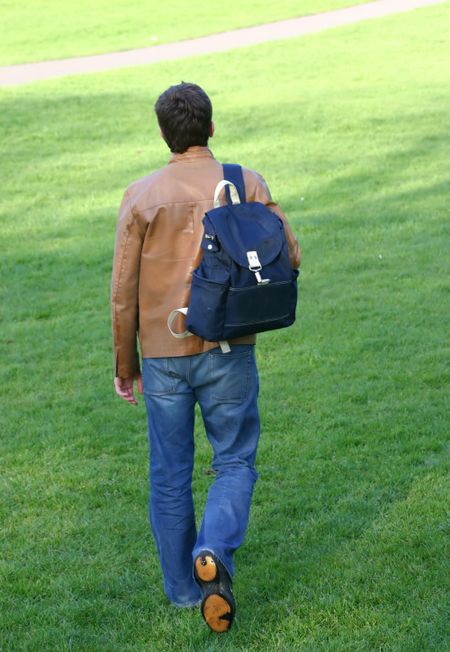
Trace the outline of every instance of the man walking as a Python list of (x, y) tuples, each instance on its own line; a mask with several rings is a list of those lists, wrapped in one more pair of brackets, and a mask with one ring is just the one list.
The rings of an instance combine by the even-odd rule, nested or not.
[[(208, 140), (214, 133), (211, 102), (205, 92), (195, 84), (181, 83), (166, 90), (158, 99), (155, 108), (162, 136), (172, 153), (167, 166), (131, 184), (125, 192), (119, 212), (111, 291), (115, 365), (115, 386), (117, 395), (135, 405), (134, 380), (144, 392), (147, 411), (150, 452), (150, 518), (164, 579), (164, 589), (172, 604), (178, 607), (190, 607), (200, 603), (202, 615), (211, 629), (217, 632), (228, 631), (233, 621), (236, 607), (232, 591), (233, 554), (243, 541), (247, 525), (253, 488), (256, 479), (255, 460), (260, 431), (257, 403), (258, 377), (254, 353), (255, 335), (229, 341), (231, 351), (224, 354), (218, 344), (193, 336), (183, 339), (173, 338), (166, 322), (172, 310), (188, 304), (192, 273), (201, 260), (202, 218), (213, 206), (214, 189), (223, 176), (223, 168), (208, 148)], [(215, 479), (209, 491), (200, 530), (197, 534), (191, 485), (194, 459), (194, 407), (198, 401), (212, 448)], [(300, 260), (299, 246), (280, 208), (273, 202), (263, 178), (252, 170), (243, 169), (247, 200), (264, 203), (283, 220), (292, 268), (298, 267)], [(137, 346), (138, 336), (142, 357), (142, 378)]]

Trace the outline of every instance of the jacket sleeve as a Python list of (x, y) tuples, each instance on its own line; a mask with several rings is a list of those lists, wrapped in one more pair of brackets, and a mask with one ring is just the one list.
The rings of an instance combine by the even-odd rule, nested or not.
[(278, 204), (273, 201), (268, 187), (263, 177), (257, 173), (253, 173), (256, 175), (256, 185), (253, 200), (263, 203), (272, 211), (278, 215), (283, 222), (287, 241), (290, 261), (293, 268), (299, 268), (301, 261), (301, 251), (299, 243), (292, 230), (285, 215)]
[(138, 216), (133, 211), (128, 193), (126, 190), (120, 207), (117, 225), (111, 288), (111, 298), (115, 375), (124, 378), (135, 378), (140, 369), (137, 345), (138, 319), (138, 300), (139, 274), (141, 253), (145, 234), (145, 228)]

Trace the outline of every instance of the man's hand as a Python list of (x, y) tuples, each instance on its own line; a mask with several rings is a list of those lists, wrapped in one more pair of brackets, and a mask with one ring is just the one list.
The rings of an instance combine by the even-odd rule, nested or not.
[(135, 397), (134, 390), (134, 381), (137, 380), (137, 388), (139, 393), (142, 394), (143, 392), (142, 381), (142, 377), (140, 373), (133, 380), (132, 378), (124, 379), (116, 376), (114, 380), (115, 390), (118, 396), (133, 405), (137, 405), (137, 401)]

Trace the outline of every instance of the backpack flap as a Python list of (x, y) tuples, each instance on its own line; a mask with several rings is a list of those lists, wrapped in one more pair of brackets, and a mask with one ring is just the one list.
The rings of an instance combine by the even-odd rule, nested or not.
[(209, 223), (214, 225), (214, 232), (224, 250), (234, 261), (238, 266), (250, 269), (249, 252), (256, 252), (261, 267), (267, 266), (279, 256), (284, 244), (283, 231), (283, 225), (279, 217), (258, 201), (244, 204), (225, 205), (206, 214)]

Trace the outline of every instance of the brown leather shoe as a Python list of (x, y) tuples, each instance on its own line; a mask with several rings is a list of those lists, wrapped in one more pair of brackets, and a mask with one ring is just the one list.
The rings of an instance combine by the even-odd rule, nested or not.
[(235, 613), (235, 603), (232, 591), (232, 580), (227, 570), (220, 560), (210, 550), (203, 550), (196, 557), (194, 563), (194, 576), (201, 589), (203, 598), (201, 604), (201, 612), (205, 621), (212, 630), (219, 633), (228, 631), (231, 627)]

